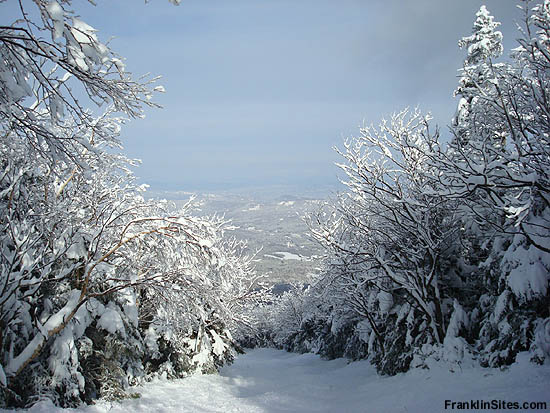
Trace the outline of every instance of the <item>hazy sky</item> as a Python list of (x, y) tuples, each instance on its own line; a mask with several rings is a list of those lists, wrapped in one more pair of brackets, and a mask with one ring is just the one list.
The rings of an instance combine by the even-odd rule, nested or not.
[[(114, 35), (110, 46), (126, 59), (127, 69), (137, 75), (148, 73), (162, 75), (166, 93), (157, 97), (164, 109), (147, 111), (146, 119), (131, 122), (123, 131), (123, 139), (128, 156), (143, 159), (143, 165), (135, 172), (154, 189), (205, 190), (255, 186), (290, 185), (299, 188), (332, 185), (338, 169), (332, 164), (339, 158), (331, 147), (341, 144), (344, 137), (355, 134), (361, 122), (378, 123), (380, 118), (409, 105), (431, 111), (443, 129), (453, 115), (456, 102), (452, 95), (464, 54), (456, 45), (461, 36), (470, 34), (476, 11), (484, 3), (502, 24), (506, 50), (513, 46), (518, 33), (514, 21), (522, 18), (514, 0), (473, 1), (467, 0), (185, 0), (177, 8), (165, 0), (155, 0), (145, 4), (137, 0), (98, 0), (95, 8), (78, 0), (74, 2), (84, 21), (96, 28), (104, 41)], [(17, 5), (14, 0), (8, 0), (0, 9)]]

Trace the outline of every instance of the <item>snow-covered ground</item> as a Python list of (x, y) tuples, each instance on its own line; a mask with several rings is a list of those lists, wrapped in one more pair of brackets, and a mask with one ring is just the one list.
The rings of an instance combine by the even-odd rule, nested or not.
[(289, 252), (275, 252), (272, 254), (264, 254), (264, 258), (265, 257), (281, 260), (283, 261), (286, 260), (305, 260), (308, 258)]
[[(157, 381), (135, 390), (143, 395), (139, 398), (117, 403), (102, 402), (79, 409), (57, 409), (50, 403), (35, 405), (29, 412), (35, 413), (68, 412), (104, 413), (155, 412), (392, 412), (429, 412), (466, 411), (445, 409), (445, 401), (462, 402), (473, 400), (512, 402), (546, 402), (550, 411), (550, 366), (536, 366), (527, 362), (527, 355), (522, 355), (519, 362), (504, 371), (492, 369), (470, 368), (453, 373), (446, 369), (416, 370), (392, 377), (380, 377), (368, 363), (363, 361), (350, 363), (342, 359), (325, 361), (312, 354), (299, 355), (272, 349), (255, 349), (238, 358), (234, 364), (223, 369), (220, 375), (196, 375), (176, 381)], [(512, 410), (501, 408), (486, 411)], [(522, 411), (543, 411), (529, 408)], [(469, 411), (483, 411), (478, 408)]]

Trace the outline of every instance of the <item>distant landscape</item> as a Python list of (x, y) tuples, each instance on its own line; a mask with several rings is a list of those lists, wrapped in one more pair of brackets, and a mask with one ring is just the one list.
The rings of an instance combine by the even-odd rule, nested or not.
[(265, 275), (267, 283), (277, 286), (276, 292), (286, 284), (293, 283), (308, 283), (313, 275), (318, 273), (322, 251), (319, 245), (310, 238), (308, 228), (304, 220), (306, 214), (317, 210), (322, 202), (330, 196), (330, 190), (310, 190), (302, 196), (287, 194), (279, 195), (280, 191), (265, 191), (200, 193), (176, 192), (164, 192), (152, 193), (155, 197), (172, 199), (184, 203), (194, 194), (196, 207), (194, 213), (200, 216), (222, 215), (231, 222), (229, 235), (248, 242), (247, 254), (255, 254), (255, 267), (258, 274)]

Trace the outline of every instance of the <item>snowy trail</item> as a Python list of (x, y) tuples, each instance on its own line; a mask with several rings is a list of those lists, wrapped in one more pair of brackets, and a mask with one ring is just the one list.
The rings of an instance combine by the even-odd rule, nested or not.
[(550, 366), (535, 366), (527, 362), (525, 354), (520, 362), (506, 371), (472, 368), (456, 373), (440, 368), (428, 370), (416, 370), (392, 377), (380, 377), (367, 362), (348, 363), (342, 359), (325, 361), (312, 354), (299, 355), (272, 349), (255, 349), (238, 358), (234, 364), (223, 369), (220, 375), (197, 375), (174, 381), (157, 381), (137, 389), (142, 395), (139, 399), (127, 400), (121, 403), (101, 403), (79, 409), (57, 409), (50, 403), (42, 403), (29, 410), (33, 413), (68, 412), (104, 413), (157, 412), (245, 412), (250, 413), (265, 412), (452, 412), (443, 408), (446, 399), (456, 402), (474, 400), (503, 400), (513, 402), (546, 402), (550, 412)]

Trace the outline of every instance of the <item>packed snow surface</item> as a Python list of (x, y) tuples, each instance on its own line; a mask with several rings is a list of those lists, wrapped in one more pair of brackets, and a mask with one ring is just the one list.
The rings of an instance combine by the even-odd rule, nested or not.
[(518, 402), (547, 402), (550, 409), (550, 366), (539, 366), (529, 363), (526, 353), (519, 356), (520, 361), (506, 370), (474, 368), (463, 368), (453, 373), (442, 366), (428, 370), (418, 369), (392, 377), (379, 377), (367, 361), (349, 363), (343, 359), (325, 361), (312, 354), (294, 354), (272, 349), (255, 349), (239, 357), (233, 365), (224, 368), (219, 375), (196, 375), (176, 381), (158, 380), (136, 389), (142, 396), (137, 399), (126, 400), (121, 403), (100, 402), (96, 405), (75, 409), (58, 409), (48, 402), (42, 402), (29, 410), (33, 413), (59, 412), (116, 413), (141, 412), (331, 412), (448, 412), (461, 410), (445, 409), (445, 400), (460, 402), (474, 400)]

